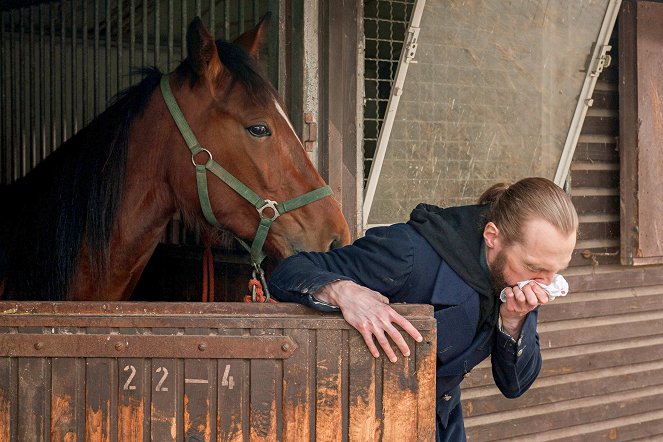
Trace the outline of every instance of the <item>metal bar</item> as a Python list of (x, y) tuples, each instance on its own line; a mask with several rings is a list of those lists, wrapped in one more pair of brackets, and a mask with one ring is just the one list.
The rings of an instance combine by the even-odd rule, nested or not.
[(111, 65), (111, 27), (110, 0), (105, 0), (105, 15), (106, 21), (105, 28), (105, 68), (106, 74), (105, 97), (103, 107), (104, 109), (112, 96), (111, 81), (112, 83), (111, 72), (112, 72)]
[(67, 81), (67, 74), (66, 69), (67, 65), (66, 60), (66, 52), (65, 37), (66, 33), (65, 22), (65, 9), (64, 4), (60, 4), (60, 70), (61, 75), (59, 88), (61, 92), (60, 109), (60, 119), (61, 135), (60, 144), (64, 143), (68, 138), (67, 117), (67, 110), (66, 105), (68, 94), (65, 88)]
[[(25, 107), (27, 103), (25, 88), (20, 88), (19, 91), (21, 98), (18, 103), (20, 139), (19, 166), (19, 176), (24, 176), (27, 172), (27, 155), (26, 157), (27, 143), (26, 135), (27, 125), (25, 115), (27, 114), (25, 111)], [(25, 27), (24, 20), (24, 11), (22, 8), (19, 12), (19, 46), (20, 56), (18, 60), (20, 65), (19, 72), (16, 83), (19, 83), (18, 79), (25, 79), (25, 65), (22, 61), (26, 59), (25, 54), (25, 42), (24, 31)]]
[(141, 6), (142, 8), (142, 36), (143, 40), (141, 62), (141, 66), (147, 66), (148, 37), (148, 30), (147, 23), (148, 19), (147, 12), (147, 4), (143, 1)]
[(224, 39), (229, 41), (230, 37), (230, 1), (226, 0), (224, 4), (224, 21), (223, 19), (224, 27)]
[(34, 6), (28, 7), (29, 13), (29, 57), (30, 75), (29, 79), (30, 85), (26, 87), (29, 96), (30, 110), (29, 114), (30, 118), (29, 131), (29, 161), (30, 169), (34, 168), (38, 162), (37, 153), (37, 137), (36, 139), (37, 126), (36, 95), (35, 90), (37, 87), (36, 83), (35, 54), (34, 27), (35, 22), (34, 11)]
[(47, 154), (47, 136), (46, 121), (47, 117), (46, 104), (46, 92), (47, 88), (45, 75), (46, 67), (45, 59), (46, 55), (45, 48), (45, 36), (44, 5), (39, 5), (39, 33), (40, 37), (39, 44), (39, 59), (40, 67), (39, 71), (40, 85), (39, 97), (40, 105), (40, 130), (40, 143), (39, 154), (41, 159), (45, 158)]
[(129, 73), (129, 83), (133, 84), (134, 80), (133, 75), (133, 69), (135, 61), (135, 13), (135, 9), (134, 0), (130, 0), (129, 6), (130, 10), (129, 17), (130, 22), (129, 24), (130, 30), (130, 34), (129, 41), (130, 39), (129, 48)]
[(159, 61), (160, 39), (160, 9), (159, 7), (160, 1), (155, 2), (154, 19), (154, 64), (157, 68), (159, 65)]
[(82, 67), (82, 122), (84, 126), (88, 121), (88, 79), (89, 75), (88, 64), (87, 43), (88, 37), (88, 14), (87, 10), (88, 0), (81, 0), (82, 4), (82, 43), (81, 47)]
[(561, 187), (565, 186), (573, 157), (578, 140), (587, 111), (591, 104), (591, 97), (599, 75), (592, 75), (593, 68), (598, 61), (603, 46), (608, 44), (621, 4), (621, 0), (610, 0), (595, 44), (590, 64), (587, 70), (583, 85), (560, 159), (554, 179), (554, 182)]
[(50, 109), (49, 122), (51, 135), (50, 140), (50, 152), (53, 152), (57, 146), (57, 139), (56, 106), (58, 93), (61, 93), (61, 88), (55, 87), (56, 81), (56, 59), (55, 54), (56, 50), (55, 39), (55, 15), (53, 10), (55, 6), (55, 3), (49, 3), (49, 14), (50, 36), (49, 48), (50, 50), (50, 88), (52, 92), (50, 96)]
[(71, 131), (72, 137), (78, 130), (79, 114), (78, 77), (78, 70), (79, 70), (77, 61), (78, 57), (77, 50), (77, 8), (74, 0), (71, 0), (71, 19), (72, 23), (71, 30), (71, 73), (70, 77), (71, 83), (71, 101), (72, 105), (71, 110)]
[(240, 1), (239, 3), (238, 1), (238, 26), (239, 26), (238, 30), (239, 30), (238, 34), (240, 35), (244, 32), (245, 26), (245, 3), (244, 1)]
[(413, 10), (406, 38), (402, 48), (396, 75), (392, 88), (387, 110), (379, 135), (375, 154), (369, 175), (363, 203), (363, 226), (368, 225), (368, 220), (379, 178), (399, 101), (409, 65), (408, 55), (412, 45), (416, 41), (408, 41), (412, 36), (414, 31), (414, 39), (418, 31), (426, 0), (416, 0)]
[(94, 109), (92, 118), (100, 113), (100, 105), (99, 101), (100, 83), (99, 54), (99, 0), (94, 0), (94, 10), (93, 14), (94, 26), (94, 35), (93, 58), (94, 81), (93, 85), (94, 97)]
[[(5, 75), (0, 76), (0, 108), (4, 112), (8, 111), (6, 97), (7, 97), (5, 85), (7, 79), (11, 76), (6, 74), (6, 67), (11, 65), (6, 61), (6, 51), (5, 44), (6, 40), (5, 35), (5, 19), (6, 13), (0, 10), (0, 66), (4, 66)], [(9, 165), (8, 150), (10, 146), (7, 135), (7, 118), (2, 118), (0, 122), (0, 185), (5, 184), (9, 184), (8, 163)]]
[[(17, 107), (18, 96), (17, 98), (18, 90), (17, 81), (10, 81), (10, 110), (11, 128), (10, 159), (11, 166), (10, 171), (10, 180), (13, 181), (18, 178), (19, 159), (19, 138), (20, 134), (19, 129), (19, 115)], [(14, 11), (10, 11), (9, 14), (11, 34), (10, 41), (10, 61), (9, 68), (11, 73), (11, 77), (17, 78), (16, 72), (19, 68), (15, 62), (17, 58), (16, 53), (16, 30)]]
[[(357, 14), (359, 18), (358, 28), (360, 29), (360, 35), (358, 38), (357, 59), (356, 63), (357, 69), (356, 83), (357, 91), (356, 109), (355, 114), (358, 119), (363, 118), (362, 123), (355, 132), (356, 139), (355, 146), (363, 146), (364, 140), (364, 128), (366, 118), (364, 110), (366, 93), (365, 90), (366, 80), (365, 70), (366, 64), (365, 59), (366, 55), (365, 26), (364, 19), (365, 15), (363, 2), (357, 4)], [(362, 202), (364, 183), (364, 148), (356, 149), (355, 159), (356, 163), (355, 189), (354, 222), (354, 226), (350, 226), (351, 231), (353, 228), (360, 235), (363, 231)]]
[(117, 57), (116, 76), (117, 74), (116, 90), (113, 92), (116, 93), (123, 89), (124, 89), (123, 84), (122, 63), (123, 65), (123, 13), (122, 8), (123, 0), (117, 1)]
[(167, 39), (168, 43), (167, 64), (167, 71), (169, 71), (173, 68), (174, 48), (174, 7), (173, 0), (169, 0), (168, 5), (168, 22)]
[(209, 1), (210, 21), (210, 30), (215, 37), (217, 35), (216, 31), (215, 18), (215, 0), (211, 0)]
[(186, 41), (187, 22), (186, 5), (186, 0), (181, 0), (181, 39), (180, 43), (181, 53), (181, 59), (183, 59), (187, 56), (186, 47), (187, 46)]
[(264, 336), (178, 335), (118, 335), (96, 334), (17, 334), (0, 334), (0, 357), (103, 357), (178, 358), (213, 359), (219, 358), (230, 359), (286, 359), (292, 356), (298, 347), (295, 341), (289, 336)]
[(196, 14), (197, 16), (202, 18), (201, 15), (202, 15), (201, 10), (201, 0), (196, 0)]

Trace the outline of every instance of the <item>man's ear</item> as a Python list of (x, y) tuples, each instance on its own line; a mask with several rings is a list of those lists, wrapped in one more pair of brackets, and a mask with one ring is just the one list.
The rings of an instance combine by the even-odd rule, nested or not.
[(485, 243), (487, 248), (494, 248), (499, 246), (500, 238), (499, 239), (500, 232), (498, 227), (492, 222), (488, 222), (484, 228), (483, 235)]

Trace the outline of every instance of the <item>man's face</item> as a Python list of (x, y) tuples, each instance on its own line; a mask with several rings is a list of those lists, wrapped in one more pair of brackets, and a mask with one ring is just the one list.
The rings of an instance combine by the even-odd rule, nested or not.
[(505, 245), (498, 228), (493, 224), (494, 232), (487, 226), (484, 233), (487, 249), (487, 259), (491, 274), (491, 280), (497, 292), (508, 286), (514, 287), (519, 281), (534, 280), (546, 285), (551, 283), (554, 275), (567, 267), (574, 249), (576, 240), (575, 232), (570, 235), (564, 235), (548, 222), (540, 219), (532, 219), (525, 224), (522, 240)]

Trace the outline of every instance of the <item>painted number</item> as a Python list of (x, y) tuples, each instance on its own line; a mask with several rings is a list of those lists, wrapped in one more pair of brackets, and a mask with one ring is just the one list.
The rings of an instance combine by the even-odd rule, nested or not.
[(135, 390), (137, 386), (131, 385), (131, 383), (136, 374), (136, 368), (132, 365), (128, 365), (124, 367), (124, 371), (130, 371), (130, 374), (128, 378), (123, 387), (123, 390)]
[(226, 365), (225, 368), (222, 380), (222, 386), (227, 386), (231, 391), (235, 385), (234, 381), (233, 376), (229, 376), (230, 366), (231, 365)]
[[(128, 377), (126, 381), (123, 386), (123, 390), (136, 390), (136, 386), (131, 384), (136, 374), (136, 368), (132, 365), (128, 365), (124, 367), (123, 371), (130, 372)], [(155, 390), (167, 392), (168, 388), (163, 386), (164, 383), (168, 376), (168, 370), (164, 367), (159, 367), (156, 369), (156, 373), (163, 373), (159, 381), (156, 386)], [(224, 376), (224, 385), (228, 384)], [(230, 382), (232, 382), (232, 377), (230, 377)], [(227, 369), (226, 372), (227, 375)]]
[(163, 374), (160, 380), (157, 384), (155, 390), (158, 391), (168, 391), (168, 388), (162, 386), (168, 376), (168, 370), (164, 367), (158, 367), (156, 370), (157, 373), (162, 373), (163, 371)]

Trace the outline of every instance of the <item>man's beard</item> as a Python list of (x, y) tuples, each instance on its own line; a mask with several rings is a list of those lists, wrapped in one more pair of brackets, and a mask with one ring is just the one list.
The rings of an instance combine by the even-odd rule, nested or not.
[(508, 286), (504, 276), (504, 269), (506, 265), (506, 255), (502, 249), (496, 256), (494, 261), (490, 267), (490, 276), (491, 282), (494, 292), (499, 293), (503, 289)]

